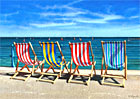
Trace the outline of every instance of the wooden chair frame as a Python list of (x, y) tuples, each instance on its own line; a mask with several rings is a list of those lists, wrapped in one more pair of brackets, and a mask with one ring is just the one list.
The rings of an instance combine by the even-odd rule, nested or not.
[[(71, 60), (70, 73), (70, 77), (68, 81), (69, 84), (70, 82), (73, 83), (77, 83), (82, 84), (89, 85), (89, 83), (91, 79), (92, 76), (93, 78), (93, 72), (94, 70), (94, 75), (96, 75), (96, 72), (95, 67), (96, 61), (94, 61), (94, 55), (92, 49), (91, 42), (89, 41), (91, 53), (92, 55), (92, 63), (91, 70), (90, 74), (84, 75), (86, 74), (81, 75), (83, 74), (80, 74), (78, 67), (79, 67), (77, 64), (72, 74), (72, 65), (73, 61), (72, 57)], [(86, 82), (82, 81), (76, 81), (72, 80), (73, 76), (82, 76), (80, 77), (84, 76), (89, 78), (88, 79)], [(69, 41), (69, 45), (71, 49), (71, 44)], [(76, 74), (76, 70), (77, 72), (79, 74)]]
[[(27, 81), (27, 78), (28, 80), (30, 76), (31, 77), (35, 72), (38, 73), (36, 71), (39, 67), (42, 68), (40, 67), (41, 65), (44, 66), (44, 62), (43, 60), (40, 64), (37, 58), (37, 55), (36, 55), (31, 43), (32, 42), (29, 42), (29, 46), (30, 46), (32, 51), (34, 55), (34, 62), (32, 68), (32, 69), (31, 71), (26, 63), (19, 71), (18, 69), (20, 60), (19, 62), (19, 59), (18, 59), (16, 68), (15, 73), (10, 79), (16, 79), (20, 80)], [(25, 78), (21, 77), (16, 77), (20, 72), (25, 73), (26, 73), (30, 74)], [(37, 68), (35, 68), (35, 63), (37, 60), (38, 64)], [(27, 72), (26, 71), (22, 71), (26, 68), (27, 68)], [(18, 43), (14, 42), (15, 48), (16, 46), (16, 44)]]
[[(62, 63), (63, 63), (63, 61), (65, 66), (63, 70), (62, 68), (63, 64), (61, 64), (61, 66), (59, 72), (56, 72), (52, 65), (44, 72), (43, 73), (44, 66), (42, 66), (42, 67), (41, 71), (42, 69), (41, 75), (38, 80), (37, 78), (37, 81), (44, 81), (49, 82), (53, 84), (54, 84), (59, 77), (61, 77), (61, 74), (64, 73), (64, 69), (66, 68), (67, 69), (67, 73), (68, 71), (69, 73), (68, 66), (70, 62), (69, 61), (66, 65), (66, 61), (62, 52), (59, 44), (58, 41), (54, 43), (57, 44), (59, 51), (62, 57)], [(44, 77), (46, 75), (55, 76), (57, 77), (53, 80), (49, 80), (43, 79), (43, 75)], [(47, 72), (51, 69), (53, 70), (53, 73), (51, 73)], [(42, 43), (39, 41), (40, 46), (42, 47)]]
[[(104, 53), (104, 49), (103, 44), (106, 42), (102, 41), (101, 42), (102, 46), (102, 50), (103, 54), (102, 59), (101, 72), (101, 77), (103, 77), (102, 82), (102, 84), (110, 85), (119, 86), (125, 87), (125, 80), (127, 80), (127, 62), (126, 49), (126, 41), (122, 42), (124, 43), (124, 68), (122, 72), (124, 72), (124, 75), (118, 75), (108, 74), (107, 71), (108, 67), (105, 63), (105, 60), (104, 55), (105, 57)], [(123, 83), (117, 84), (113, 83), (109, 83), (105, 82), (104, 81), (106, 77), (113, 78), (123, 79)], [(103, 75), (103, 72), (103, 64), (105, 64), (105, 71)]]

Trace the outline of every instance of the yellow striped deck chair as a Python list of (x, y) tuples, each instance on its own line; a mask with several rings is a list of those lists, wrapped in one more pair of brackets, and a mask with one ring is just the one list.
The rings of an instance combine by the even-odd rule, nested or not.
[[(126, 48), (126, 41), (115, 41), (109, 42), (107, 41), (103, 42), (105, 41), (101, 41), (103, 54), (102, 60), (102, 64), (101, 75), (103, 77), (102, 84), (113, 85), (120, 86), (124, 87), (125, 85), (125, 81), (127, 78), (127, 63)], [(123, 79), (123, 83), (122, 84), (117, 82), (118, 83), (104, 82), (105, 78), (105, 77), (110, 78), (114, 78)], [(108, 67), (114, 70), (123, 70), (124, 74), (125, 75), (118, 75), (118, 72), (117, 75), (107, 73), (107, 71)], [(105, 64), (105, 71), (103, 75), (103, 72), (103, 64)]]
[[(41, 81), (45, 81), (50, 82), (54, 84), (56, 80), (60, 77), (61, 77), (61, 75), (64, 71), (65, 67), (66, 68), (68, 72), (68, 66), (69, 62), (66, 62), (66, 61), (61, 50), (60, 46), (58, 42), (54, 42), (56, 43), (52, 42), (51, 43), (49, 42), (44, 43), (46, 42), (39, 42), (39, 43), (42, 48), (43, 55), (44, 59), (46, 62), (50, 67), (49, 68), (48, 67), (46, 71), (41, 73), (41, 76), (37, 80)], [(56, 50), (57, 46), (61, 55), (61, 58), (60, 63), (57, 59), (56, 53), (57, 55)], [(49, 76), (55, 76), (57, 77), (53, 80), (47, 79), (48, 80), (44, 79), (43, 80), (43, 76), (47, 75), (45, 76), (49, 75), (47, 76), (51, 75)], [(51, 69), (52, 69), (53, 73), (48, 71)], [(60, 71), (58, 72), (54, 71), (57, 69)], [(42, 72), (43, 70), (44, 66), (43, 68), (42, 66)]]

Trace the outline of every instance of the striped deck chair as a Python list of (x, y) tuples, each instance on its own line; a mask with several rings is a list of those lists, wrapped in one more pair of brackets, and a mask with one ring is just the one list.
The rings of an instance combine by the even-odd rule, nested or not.
[[(95, 66), (96, 62), (95, 60), (94, 62), (94, 56), (91, 45), (91, 44), (90, 40), (89, 42), (73, 43), (69, 43), (71, 51), (71, 62), (70, 71), (70, 75), (71, 75), (68, 81), (69, 82), (77, 83), (81, 83), (84, 84), (89, 85), (89, 83), (92, 76), (93, 78), (93, 69), (96, 76)], [(90, 74), (85, 74), (87, 75), (83, 74), (80, 74), (78, 67), (81, 66), (85, 67), (89, 66), (92, 65), (91, 67), (91, 71)], [(75, 80), (72, 80), (73, 76), (82, 76), (80, 77), (85, 76), (89, 77), (88, 78), (88, 80), (83, 82)], [(89, 46), (90, 48), (92, 57), (92, 61), (90, 61), (89, 52)], [(72, 65), (73, 61), (76, 67), (73, 72), (72, 74)], [(77, 70), (77, 74), (76, 72)]]
[[(39, 43), (42, 48), (42, 49), (44, 60), (46, 60), (47, 64), (51, 67), (47, 68), (47, 69), (46, 71), (41, 73), (41, 75), (38, 80), (41, 81), (45, 81), (50, 82), (54, 84), (56, 80), (60, 77), (61, 77), (61, 75), (64, 71), (65, 67), (66, 68), (68, 72), (68, 67), (67, 67), (69, 64), (69, 62), (66, 62), (66, 61), (61, 50), (59, 43), (57, 42), (53, 43), (55, 42), (48, 43), (50, 42), (39, 42)], [(43, 76), (44, 76), (47, 75), (55, 76), (57, 77), (53, 80), (47, 79), (48, 80), (44, 79), (43, 80)], [(57, 56), (55, 55), (57, 55), (56, 50), (57, 46), (61, 55), (60, 62), (57, 60)], [(49, 72), (48, 72), (51, 68), (53, 71), (53, 73)], [(60, 71), (58, 72), (54, 71), (57, 69)], [(43, 68), (42, 66), (42, 72), (43, 70), (44, 66)]]
[[(101, 76), (103, 77), (102, 84), (114, 85), (119, 86), (120, 86), (124, 87), (125, 85), (125, 81), (127, 78), (127, 63), (126, 48), (126, 41), (121, 41), (107, 42), (101, 41), (103, 54), (102, 61)], [(122, 84), (118, 83), (120, 84), (116, 83), (118, 84), (114, 83), (110, 83), (104, 82), (105, 77), (117, 78), (122, 79), (123, 79), (123, 83)], [(108, 74), (107, 71), (108, 67), (113, 69), (114, 70), (122, 70), (124, 71), (124, 75), (118, 75)], [(103, 75), (103, 65), (105, 62), (105, 71)]]
[[(16, 68), (15, 73), (11, 78), (12, 79), (17, 79), (26, 81), (31, 75), (33, 75), (36, 70), (42, 65), (44, 65), (44, 62), (42, 61), (38, 61), (37, 56), (35, 53), (35, 52), (30, 42), (28, 43), (15, 43), (14, 41), (14, 43), (16, 50), (17, 58), (18, 56), (17, 64)], [(15, 77), (21, 72), (28, 73), (29, 75), (25, 78), (21, 77), (23, 78), (19, 77)], [(30, 57), (30, 52), (29, 51), (30, 47), (35, 57), (34, 56), (34, 60), (33, 61)], [(20, 61), (21, 63), (26, 64), (19, 70), (18, 71), (19, 64)], [(30, 70), (28, 66), (32, 66), (32, 70)], [(27, 68), (27, 71), (23, 70), (26, 68)], [(35, 69), (36, 64), (37, 66)]]

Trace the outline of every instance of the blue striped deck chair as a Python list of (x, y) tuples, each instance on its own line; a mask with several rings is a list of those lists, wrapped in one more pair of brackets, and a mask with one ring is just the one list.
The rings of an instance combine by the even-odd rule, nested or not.
[[(64, 69), (66, 68), (69, 73), (68, 68), (69, 62), (66, 62), (66, 61), (61, 50), (59, 43), (57, 42), (53, 43), (55, 42), (39, 42), (40, 45), (42, 49), (44, 59), (46, 62), (50, 67), (48, 68), (47, 69), (44, 73), (43, 71), (44, 67), (42, 67), (42, 71), (41, 76), (36, 80), (50, 82), (54, 84), (56, 80), (60, 77), (61, 77), (61, 74), (64, 73)], [(55, 76), (57, 77), (53, 80), (47, 79), (48, 80), (44, 79), (43, 80), (43, 76), (44, 76), (46, 75), (51, 76)], [(58, 48), (61, 55), (60, 61), (57, 60), (57, 56), (55, 55), (57, 55), (56, 48)], [(48, 71), (51, 69), (52, 69), (53, 73)], [(60, 72), (56, 72), (56, 69), (60, 70), (58, 71)]]
[[(110, 42), (106, 41), (101, 41), (103, 54), (102, 61), (101, 76), (103, 77), (102, 84), (113, 85), (120, 86), (124, 87), (125, 85), (125, 80), (127, 80), (127, 63), (126, 48), (126, 41), (110, 41), (112, 42), (108, 41)], [(104, 82), (105, 78), (106, 77), (123, 79), (123, 83), (121, 84), (120, 82), (119, 84), (117, 83), (118, 84), (114, 83), (110, 83)], [(124, 75), (120, 75), (108, 74), (107, 72), (109, 66), (110, 69), (116, 70), (120, 70), (122, 71), (123, 69)], [(103, 75), (103, 66), (105, 63), (105, 71)]]

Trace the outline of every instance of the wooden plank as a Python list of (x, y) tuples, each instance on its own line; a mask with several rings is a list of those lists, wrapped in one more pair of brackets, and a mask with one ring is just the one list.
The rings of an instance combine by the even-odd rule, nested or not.
[(70, 75), (81, 76), (90, 76), (90, 73), (89, 75), (79, 74), (72, 74)]
[(40, 74), (47, 75), (52, 75), (57, 76), (58, 74), (46, 73), (42, 73)]
[(76, 83), (83, 84), (87, 84), (87, 82), (79, 81), (77, 81), (71, 80), (70, 83)]
[(123, 84), (119, 84), (109, 83), (103, 82), (102, 84), (110, 85), (119, 86), (125, 86)]
[(102, 75), (102, 77), (109, 77), (122, 79), (125, 78), (120, 76), (115, 76), (107, 75)]
[(36, 80), (42, 81), (54, 83), (54, 81), (52, 80), (48, 80), (42, 79), (38, 79)]

